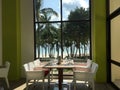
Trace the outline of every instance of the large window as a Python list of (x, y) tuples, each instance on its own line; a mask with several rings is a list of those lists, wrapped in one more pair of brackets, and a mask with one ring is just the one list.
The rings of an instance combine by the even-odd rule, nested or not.
[(109, 79), (111, 83), (112, 82), (113, 85), (119, 90), (120, 90), (120, 73), (117, 72), (120, 72), (120, 48), (119, 49), (120, 43), (119, 41), (120, 37), (120, 25), (119, 27), (120, 21), (120, 0), (107, 0), (107, 5), (108, 3), (107, 8), (108, 8), (107, 13), (107, 24), (108, 28), (107, 26), (108, 40), (109, 38), (108, 45), (108, 61), (109, 59), (108, 64), (109, 69), (108, 78), (109, 76), (108, 81)]
[(90, 1), (88, 0), (34, 0), (34, 24), (35, 42), (35, 58), (55, 58), (59, 56), (62, 56), (62, 58), (70, 57), (71, 58), (78, 58), (82, 59), (86, 58), (90, 58), (91, 40), (90, 36), (91, 28), (90, 8)]

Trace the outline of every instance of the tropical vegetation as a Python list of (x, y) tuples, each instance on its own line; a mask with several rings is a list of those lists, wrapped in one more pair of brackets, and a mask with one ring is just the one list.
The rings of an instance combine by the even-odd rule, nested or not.
[[(36, 1), (35, 4), (35, 33), (36, 31), (35, 35), (36, 43), (35, 41), (36, 48), (35, 48), (38, 54), (36, 57), (36, 58), (40, 58), (41, 57), (40, 55), (41, 53), (42, 57), (46, 57), (49, 56), (50, 58), (55, 56), (54, 54), (56, 53), (58, 57), (62, 51), (62, 53), (63, 53), (67, 52), (66, 57), (77, 57), (81, 58), (84, 57), (89, 56), (90, 50), (87, 49), (90, 47), (90, 30), (89, 13), (89, 9), (86, 9), (82, 7), (76, 7), (76, 9), (69, 12), (71, 13), (68, 16), (68, 21), (64, 21), (59, 23), (54, 23), (50, 21), (52, 16), (54, 15), (54, 16), (58, 17), (58, 15), (56, 11), (53, 10), (55, 9), (49, 8), (41, 8), (42, 6), (42, 0), (34, 0)], [(62, 24), (62, 28), (61, 26)], [(46, 52), (43, 52), (44, 51)]]

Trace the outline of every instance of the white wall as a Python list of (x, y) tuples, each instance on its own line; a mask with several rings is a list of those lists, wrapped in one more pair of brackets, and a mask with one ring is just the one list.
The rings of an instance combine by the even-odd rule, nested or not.
[(2, 63), (2, 3), (1, 5), (2, 1), (3, 0), (0, 0), (0, 66)]
[[(22, 52), (21, 50), (22, 60), (22, 64), (26, 63), (27, 62), (32, 61), (34, 58), (34, 32), (33, 34), (34, 30), (33, 25), (34, 25), (33, 20), (33, 0), (21, 0), (21, 44)], [(23, 73), (23, 70), (22, 71)]]

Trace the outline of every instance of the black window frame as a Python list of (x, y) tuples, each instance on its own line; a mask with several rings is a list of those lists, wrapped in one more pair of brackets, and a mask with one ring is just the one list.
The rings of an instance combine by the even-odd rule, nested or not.
[[(66, 20), (62, 21), (62, 2), (61, 4), (61, 20), (59, 21), (53, 21), (45, 22), (41, 21), (43, 22), (38, 21), (40, 22), (35, 22), (35, 13), (34, 14), (34, 22), (33, 20), (34, 24), (34, 59), (36, 59), (36, 39), (35, 28), (35, 24), (38, 23), (61, 23), (61, 24), (65, 22), (82, 22), (80, 21), (84, 22), (82, 21), (89, 22), (90, 26), (90, 59), (92, 59), (92, 43), (91, 45), (92, 41), (91, 35), (92, 37), (91, 33), (92, 35), (91, 30), (91, 0), (89, 0), (89, 20), (79, 20), (75, 21), (77, 20), (68, 21)], [(61, 48), (64, 48), (63, 47), (63, 40), (62, 42), (63, 38), (62, 40), (63, 36), (62, 34), (61, 35)], [(33, 1), (33, 12), (35, 12), (35, 9), (34, 4), (34, 0)], [(63, 51), (61, 51), (61, 54), (63, 58)], [(61, 26), (61, 33), (62, 33), (62, 24)], [(61, 2), (63, 1), (61, 0), (59, 1)], [(62, 50), (63, 49), (61, 49), (61, 50)]]
[(119, 90), (119, 88), (113, 83), (111, 78), (112, 78), (111, 72), (112, 74), (112, 69), (111, 64), (113, 64), (120, 67), (120, 63), (116, 61), (111, 59), (111, 20), (112, 20), (116, 17), (120, 15), (120, 7), (119, 7), (111, 13), (110, 12), (110, 0), (106, 0), (106, 30), (107, 34), (106, 32), (106, 37), (107, 45), (106, 43), (107, 55), (107, 83), (109, 83), (117, 90)]

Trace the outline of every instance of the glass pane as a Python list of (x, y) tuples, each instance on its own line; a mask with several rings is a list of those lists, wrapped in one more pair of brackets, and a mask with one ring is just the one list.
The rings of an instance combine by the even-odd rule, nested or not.
[(37, 16), (36, 21), (56, 21), (60, 20), (60, 16), (61, 18), (60, 13), (60, 0), (34, 0), (36, 1), (35, 3), (36, 9), (35, 14), (36, 18)]
[(63, 53), (63, 57), (66, 58), (64, 57), (78, 58), (82, 59), (89, 58), (90, 54), (90, 23), (86, 21), (82, 21), (80, 22), (64, 22), (63, 25), (63, 50), (64, 48)]
[[(35, 26), (36, 50), (36, 58), (48, 58), (60, 56), (67, 57), (72, 57), (77, 58), (75, 57), (82, 58), (89, 58), (90, 54), (90, 31), (89, 12), (89, 0), (48, 0), (34, 0), (35, 2)], [(61, 21), (61, 16), (62, 18), (62, 20), (68, 20), (68, 22), (67, 22)], [(62, 3), (62, 8), (61, 5), (61, 1)], [(69, 21), (73, 20), (70, 23)], [(61, 15), (62, 13), (62, 16)], [(64, 33), (61, 33), (62, 32)]]
[(112, 78), (111, 79), (114, 84), (118, 87), (120, 88), (120, 73), (117, 72), (120, 72), (120, 67), (113, 64), (111, 64), (111, 74)]
[[(75, 20), (88, 19), (89, 17), (89, 0), (62, 0), (63, 10), (62, 14), (63, 12), (63, 18), (62, 16), (63, 20)], [(74, 12), (76, 13), (73, 13)], [(74, 14), (71, 14), (72, 13)]]
[(41, 24), (43, 23), (40, 24), (36, 23), (36, 58), (42, 58), (40, 57), (45, 58), (49, 58), (56, 57), (60, 55), (61, 55), (61, 48), (60, 37), (61, 39), (60, 34), (61, 36), (60, 32), (61, 33), (60, 27), (60, 23), (45, 23)]
[(120, 7), (120, 0), (110, 0), (110, 13), (111, 13), (116, 10), (116, 9)]
[(118, 16), (113, 19), (112, 18), (111, 25), (111, 59), (116, 61), (119, 62), (120, 62), (120, 47), (119, 49), (120, 43), (119, 41), (120, 37), (120, 15)]

